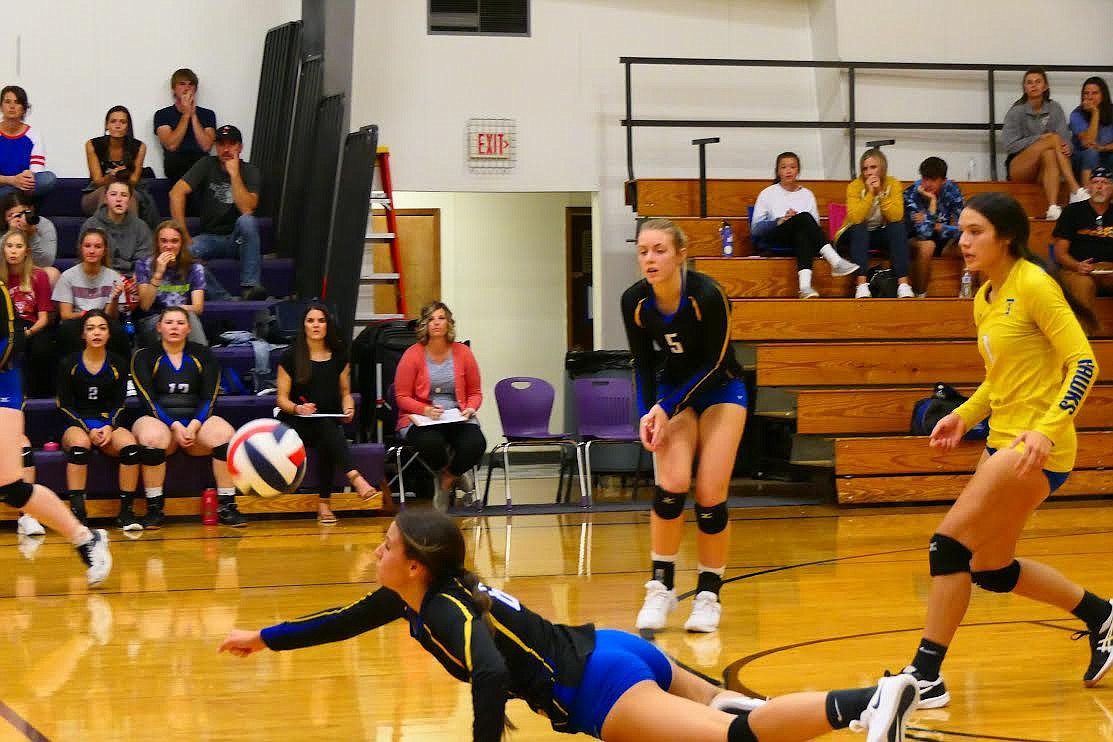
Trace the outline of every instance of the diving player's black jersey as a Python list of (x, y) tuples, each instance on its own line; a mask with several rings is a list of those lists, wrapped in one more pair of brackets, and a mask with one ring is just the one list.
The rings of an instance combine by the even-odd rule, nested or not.
[(587, 658), (595, 647), (595, 630), (592, 624), (573, 627), (550, 622), (521, 605), (517, 599), (493, 588), (481, 587), (491, 598), (490, 617), (494, 635), (480, 617), (469, 590), (454, 578), (429, 587), (419, 613), (414, 611), (393, 591), (383, 587), (348, 606), (326, 610), (264, 629), (261, 638), (271, 650), (287, 650), (347, 639), (400, 618), (408, 620), (411, 635), (455, 678), (471, 683), (474, 713), (473, 740), (494, 742), (502, 738), (505, 705), (508, 698), (522, 698), (533, 710), (547, 715), (555, 731), (565, 731), (570, 713), (554, 698), (554, 682), (571, 688), (579, 684)]
[(220, 370), (218, 362), (207, 346), (186, 342), (179, 366), (175, 366), (160, 344), (153, 347), (138, 350), (133, 356), (131, 364), (132, 379), (147, 414), (158, 418), (168, 426), (177, 421), (187, 425), (194, 419), (204, 422), (212, 415), (219, 386)]
[[(639, 407), (643, 416), (656, 403), (671, 417), (685, 408), (697, 393), (722, 385), (730, 379), (741, 378), (742, 370), (734, 355), (730, 342), (730, 303), (721, 287), (709, 276), (689, 270), (684, 277), (679, 306), (673, 314), (665, 316), (658, 310), (652, 288), (644, 279), (629, 287), (622, 296), (621, 305), (629, 346), (634, 358)], [(668, 396), (658, 398), (658, 382), (669, 387)], [(653, 342), (663, 351), (664, 362), (660, 363)]]
[(21, 342), (23, 335), (21, 323), (17, 322), (17, 318), (10, 294), (5, 284), (0, 280), (0, 372), (7, 370), (12, 366), (17, 355), (17, 349)]
[(128, 365), (119, 355), (107, 353), (103, 365), (93, 374), (85, 365), (82, 352), (75, 352), (66, 357), (61, 364), (57, 386), (57, 404), (60, 411), (87, 432), (105, 425), (116, 426), (118, 418), (123, 411), (126, 398), (126, 384), (128, 377)]

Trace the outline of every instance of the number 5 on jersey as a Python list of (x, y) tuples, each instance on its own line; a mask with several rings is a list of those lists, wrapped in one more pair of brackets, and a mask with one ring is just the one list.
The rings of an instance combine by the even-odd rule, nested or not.
[(677, 337), (678, 333), (665, 333), (664, 338), (670, 351), (675, 354), (680, 354), (684, 353), (684, 349), (681, 343)]

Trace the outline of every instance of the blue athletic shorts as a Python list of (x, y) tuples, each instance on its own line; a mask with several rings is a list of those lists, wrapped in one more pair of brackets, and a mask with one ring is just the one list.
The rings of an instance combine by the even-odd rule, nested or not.
[[(689, 406), (698, 414), (702, 414), (708, 408), (717, 404), (735, 404), (744, 408), (748, 408), (748, 397), (745, 383), (740, 379), (732, 379), (723, 385), (702, 391), (690, 400)], [(659, 385), (659, 393), (662, 399), (670, 396), (675, 389), (663, 383)]]
[(612, 707), (626, 691), (637, 683), (647, 680), (655, 681), (659, 687), (667, 691), (672, 681), (672, 668), (670, 662), (661, 650), (649, 642), (627, 632), (601, 628), (596, 633), (596, 645), (586, 662), (579, 687), (555, 685), (554, 694), (557, 701), (570, 712), (568, 733), (584, 733), (600, 739), (603, 724)]
[[(1044, 468), (1043, 472), (1048, 481), (1050, 490), (1049, 494), (1053, 493), (1065, 483), (1071, 472), (1057, 472), (1045, 469)], [(998, 450), (987, 445), (986, 450), (991, 456)]]
[(21, 410), (23, 405), (21, 370), (16, 366), (0, 372), (0, 407)]

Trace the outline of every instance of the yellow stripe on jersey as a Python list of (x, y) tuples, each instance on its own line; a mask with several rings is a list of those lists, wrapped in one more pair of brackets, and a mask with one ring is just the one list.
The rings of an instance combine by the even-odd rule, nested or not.
[(552, 674), (556, 674), (554, 670), (538, 653), (523, 642), (517, 635), (504, 625), (499, 622), (492, 614), (488, 614), (495, 629), (512, 641), (528, 654), (535, 658), (539, 662)]
[[(454, 597), (442, 592), (442, 596), (446, 598), (458, 606), (464, 616), (465, 623), (464, 627), (465, 659), (465, 667), (470, 673), (472, 669), (471, 648), (471, 626), (473, 618), (471, 612), (458, 600)], [(436, 642), (436, 640), (430, 633), (430, 637)], [(437, 644), (444, 650), (438, 641)], [(449, 654), (450, 658), (453, 655)]]
[(645, 299), (639, 300), (635, 308), (634, 313), (634, 322), (637, 327), (645, 329), (641, 319), (641, 314)]
[(10, 293), (6, 285), (0, 280), (0, 293), (4, 302), (7, 320), (5, 331), (6, 331), (7, 343), (2, 356), (0, 356), (0, 369), (6, 368), (14, 350), (15, 340), (15, 312)]
[[(699, 385), (719, 368), (730, 346), (730, 317), (731, 309), (729, 300), (721, 287), (717, 282), (711, 281), (724, 305), (726, 327), (724, 333), (724, 339), (717, 358), (714, 363), (710, 366), (709, 371), (694, 384), (680, 402), (675, 406), (678, 408), (686, 404), (694, 391), (698, 389)], [(700, 319), (698, 304), (694, 297), (689, 297), (698, 318)]]
[(702, 314), (698, 302), (695, 297), (690, 297), (690, 301), (692, 305), (697, 321), (702, 321)]

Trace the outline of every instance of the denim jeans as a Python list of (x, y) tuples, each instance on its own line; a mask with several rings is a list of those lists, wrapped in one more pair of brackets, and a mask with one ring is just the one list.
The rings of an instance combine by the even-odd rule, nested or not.
[(240, 262), (240, 284), (244, 287), (260, 285), (261, 266), (260, 239), (256, 218), (246, 213), (237, 219), (232, 233), (228, 235), (200, 234), (194, 237), (190, 249), (195, 258), (205, 261), (216, 258), (238, 258)]
[(1077, 149), (1071, 155), (1072, 164), (1076, 174), (1080, 175), (1083, 170), (1089, 171), (1100, 165), (1109, 168), (1113, 168), (1113, 152), (1099, 152), (1095, 150), (1087, 148)]
[(851, 260), (861, 266), (857, 275), (866, 275), (869, 267), (869, 250), (885, 248), (889, 255), (893, 272), (897, 278), (907, 277), (910, 253), (906, 228), (903, 221), (886, 223), (874, 230), (869, 230), (865, 224), (855, 224), (846, 231), (839, 241), (849, 240)]
[[(36, 198), (41, 198), (48, 194), (55, 187), (56, 181), (56, 175), (50, 171), (45, 170), (34, 173), (35, 185), (34, 190), (31, 195)], [(6, 185), (0, 187), (0, 198), (17, 190), (14, 186)]]

